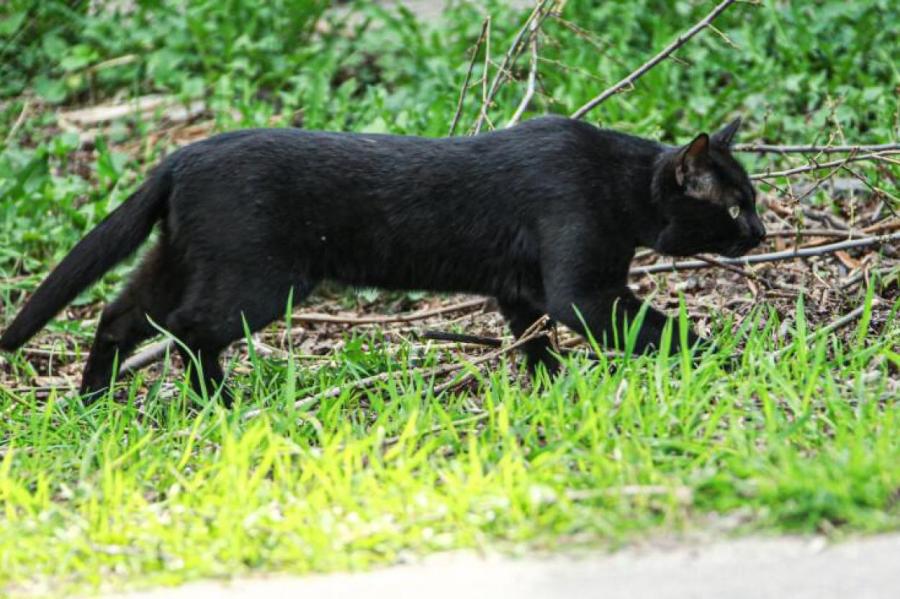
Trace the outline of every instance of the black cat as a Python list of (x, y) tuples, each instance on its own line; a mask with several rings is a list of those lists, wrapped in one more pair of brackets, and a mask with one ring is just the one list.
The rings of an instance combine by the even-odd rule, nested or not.
[[(84, 238), (40, 286), (0, 339), (0, 349), (16, 350), (80, 292), (139, 247), (159, 221), (161, 240), (146, 256), (122, 294), (104, 309), (80, 387), (85, 394), (107, 388), (117, 353), (121, 361), (138, 343), (156, 333), (150, 318), (179, 338), (198, 359), (191, 382), (199, 392), (207, 381), (218, 387), (223, 379), (218, 355), (228, 344), (244, 335), (243, 321), (255, 332), (283, 314), (290, 292), (297, 303), (325, 278), (350, 285), (476, 293), (495, 297), (513, 333), (517, 336), (544, 313), (578, 332), (609, 339), (621, 334), (626, 320), (634, 320), (642, 304), (625, 285), (629, 266), (638, 244), (678, 257), (706, 251), (737, 257), (760, 243), (766, 232), (755, 211), (755, 193), (745, 171), (728, 151), (739, 119), (711, 136), (702, 133), (684, 147), (672, 147), (560, 117), (534, 119), (509, 129), (475, 136), (438, 139), (384, 135), (316, 132), (289, 129), (249, 130), (222, 134), (180, 149), (162, 161), (138, 190)], [(667, 317), (649, 308), (636, 340), (639, 353), (657, 345)], [(556, 366), (545, 337), (524, 346), (529, 365)], [(688, 331), (689, 344), (699, 339)]]

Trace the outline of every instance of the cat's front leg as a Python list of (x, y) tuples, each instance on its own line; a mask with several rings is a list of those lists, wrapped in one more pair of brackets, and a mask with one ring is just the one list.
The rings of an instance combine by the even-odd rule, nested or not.
[[(544, 315), (543, 311), (526, 302), (513, 300), (498, 299), (500, 309), (513, 335), (518, 339)], [(539, 366), (543, 365), (552, 376), (559, 370), (559, 362), (553, 354), (553, 349), (550, 339), (546, 336), (539, 336), (529, 341), (522, 346), (520, 351), (524, 354), (528, 368), (532, 373), (536, 372)]]
[[(624, 348), (629, 328), (639, 317), (643, 304), (626, 285), (627, 273), (632, 253), (623, 250), (608, 237), (603, 244), (596, 235), (586, 242), (581, 236), (571, 236), (563, 243), (555, 243), (546, 248), (542, 262), (542, 271), (547, 311), (550, 317), (586, 337), (591, 336), (602, 344)], [(647, 305), (635, 341), (634, 352), (642, 353), (658, 349), (669, 317)], [(671, 352), (679, 351), (682, 337), (677, 318), (672, 323)], [(701, 340), (690, 328), (686, 332), (687, 345), (693, 347)]]
[[(627, 286), (628, 271), (634, 254), (634, 239), (625, 231), (593, 227), (587, 222), (562, 215), (558, 220), (548, 220), (542, 232), (541, 257), (541, 272), (546, 310), (552, 319), (563, 324), (585, 337), (591, 336), (603, 345), (625, 348), (629, 328), (637, 322), (643, 307), (643, 317), (633, 345), (633, 352), (642, 353), (659, 349), (666, 327), (670, 320), (666, 315), (650, 306), (645, 306)], [(680, 351), (682, 334), (677, 318), (671, 321), (672, 330), (670, 351), (674, 353)], [(688, 346), (693, 347), (702, 340), (688, 327), (684, 334)]]
[[(590, 335), (602, 344), (613, 347), (624, 348), (628, 333), (628, 329), (639, 317), (643, 304), (625, 285), (604, 290), (580, 294), (564, 293), (551, 298), (548, 306), (550, 316), (586, 337)], [(641, 324), (635, 339), (634, 352), (643, 353), (659, 349), (665, 326), (670, 320), (667, 316), (649, 305), (645, 310)], [(672, 319), (672, 338), (670, 347), (672, 352), (679, 352), (681, 337), (678, 321)], [(689, 347), (693, 347), (701, 340), (689, 327), (686, 338)]]

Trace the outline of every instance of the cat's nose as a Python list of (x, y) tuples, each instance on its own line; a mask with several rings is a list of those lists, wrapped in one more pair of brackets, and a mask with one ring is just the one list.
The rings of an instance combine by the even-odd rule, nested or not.
[(757, 234), (757, 241), (762, 242), (766, 237), (766, 231), (764, 227), (765, 226), (760, 225)]
[(766, 230), (762, 222), (758, 218), (751, 220), (751, 232), (756, 242), (761, 242), (765, 239), (766, 235)]

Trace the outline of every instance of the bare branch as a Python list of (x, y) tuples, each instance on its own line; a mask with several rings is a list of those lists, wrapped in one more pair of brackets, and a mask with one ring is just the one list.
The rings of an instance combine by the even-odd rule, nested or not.
[[(723, 263), (737, 266), (802, 258), (827, 254), (842, 250), (878, 245), (894, 241), (900, 240), (900, 232), (891, 234), (851, 240), (809, 248), (801, 248), (776, 252), (746, 256), (739, 258), (721, 258), (717, 260)], [(676, 262), (669, 264), (657, 264), (632, 268), (628, 274), (636, 276), (664, 272), (701, 269), (710, 267), (710, 262), (702, 260), (690, 260), (682, 262)]]
[[(767, 232), (766, 237), (777, 237), (796, 238), (799, 237), (828, 237), (847, 238), (849, 233), (847, 229), (812, 229), (787, 229)], [(878, 223), (878, 227), (867, 227), (860, 230), (867, 234), (875, 233), (885, 229), (896, 228), (900, 228), (900, 222), (895, 222), (891, 223)]]
[[(470, 345), (477, 345), (486, 347), (497, 348), (503, 347), (503, 339), (494, 337), (465, 334), (460, 334), (444, 331), (428, 330), (421, 334), (422, 338), (431, 340), (442, 341), (446, 341)], [(583, 355), (589, 360), (599, 360), (599, 357), (594, 352), (576, 348), (560, 347), (557, 352), (562, 356), (567, 356), (579, 354)], [(603, 353), (608, 357), (620, 357), (620, 353), (613, 351)]]
[(724, 0), (700, 21), (688, 30), (680, 35), (672, 42), (652, 58), (630, 74), (611, 87), (607, 89), (574, 112), (570, 117), (579, 119), (610, 97), (624, 89), (633, 86), (634, 82), (645, 74), (702, 30), (710, 25), (714, 19), (732, 4), (736, 0)]

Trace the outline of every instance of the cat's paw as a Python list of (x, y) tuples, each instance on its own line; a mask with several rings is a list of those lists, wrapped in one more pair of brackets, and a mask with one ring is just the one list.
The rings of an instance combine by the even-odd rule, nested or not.
[(698, 338), (692, 346), (692, 357), (695, 365), (706, 363), (711, 360), (717, 361), (723, 370), (727, 372), (731, 372), (737, 369), (741, 365), (741, 355), (732, 354), (712, 340), (704, 338)]
[(724, 371), (729, 373), (735, 371), (740, 367), (742, 360), (741, 355), (731, 353), (728, 349), (724, 348), (712, 341), (706, 341), (704, 345), (699, 348), (695, 356), (699, 356), (699, 359), (710, 360), (714, 360)]

